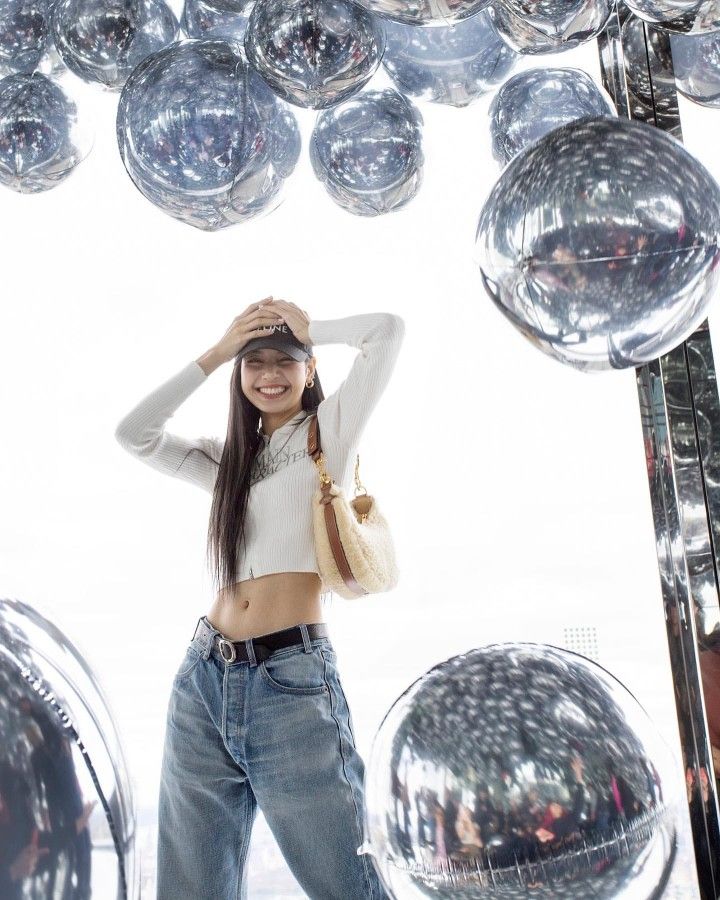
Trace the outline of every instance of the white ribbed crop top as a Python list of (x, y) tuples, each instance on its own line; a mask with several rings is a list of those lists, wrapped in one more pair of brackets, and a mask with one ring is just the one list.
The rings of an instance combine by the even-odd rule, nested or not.
[[(276, 572), (318, 572), (314, 546), (311, 498), (319, 483), (317, 468), (307, 452), (309, 415), (303, 410), (268, 436), (260, 431), (263, 441), (254, 463), (247, 508), (245, 550), (240, 549), (236, 582)], [(404, 319), (391, 313), (365, 313), (332, 320), (312, 320), (308, 327), (311, 345), (342, 343), (361, 349), (343, 383), (318, 406), (318, 420), (322, 447), (328, 472), (351, 498), (356, 452), (366, 423), (390, 379), (404, 335)], [(194, 359), (143, 399), (118, 424), (114, 436), (125, 450), (159, 471), (190, 482), (212, 493), (219, 468), (200, 453), (187, 452), (199, 447), (219, 463), (225, 440), (214, 437), (185, 438), (165, 431), (164, 425), (184, 400), (209, 377)], [(299, 422), (297, 430), (287, 439)]]

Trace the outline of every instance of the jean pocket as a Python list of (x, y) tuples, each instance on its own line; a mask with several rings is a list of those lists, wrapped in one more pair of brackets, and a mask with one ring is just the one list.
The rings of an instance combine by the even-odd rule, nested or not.
[(308, 654), (302, 649), (292, 653), (272, 656), (259, 664), (258, 668), (262, 677), (269, 686), (276, 691), (293, 694), (308, 695), (319, 694), (328, 690), (325, 677), (325, 661), (322, 656), (320, 648), (316, 647)]
[(188, 647), (175, 675), (175, 679), (176, 681), (186, 677), (192, 672), (201, 658), (199, 651), (191, 644)]

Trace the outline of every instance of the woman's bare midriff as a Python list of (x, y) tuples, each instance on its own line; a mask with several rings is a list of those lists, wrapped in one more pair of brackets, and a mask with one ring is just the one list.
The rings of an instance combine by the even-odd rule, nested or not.
[(318, 574), (313, 572), (284, 572), (271, 574), (237, 582), (231, 588), (219, 593), (206, 616), (210, 624), (230, 640), (243, 640), (302, 624), (324, 622), (320, 597), (321, 580)]

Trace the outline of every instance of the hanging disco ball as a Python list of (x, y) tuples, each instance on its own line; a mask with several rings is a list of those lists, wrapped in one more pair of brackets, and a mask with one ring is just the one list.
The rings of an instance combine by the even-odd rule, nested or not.
[(239, 45), (218, 40), (178, 42), (147, 59), (134, 70), (122, 91), (117, 113), (117, 138), (124, 166), (140, 191), (166, 213), (200, 229), (214, 230), (244, 221), (275, 208), (281, 201), (281, 188), (294, 168), (300, 153), (300, 135), (294, 115), (245, 64)]
[(675, 853), (678, 811), (677, 778), (668, 748), (636, 699), (610, 673), (583, 657), (548, 645), (508, 643), (474, 649), (437, 665), (408, 688), (387, 713), (373, 741), (366, 774), (364, 851), (371, 854), (390, 896), (398, 900), (434, 897), (450, 900), (504, 900), (529, 896), (543, 900), (608, 900), (621, 896), (641, 900), (657, 898), (670, 872)]
[(602, 32), (615, 6), (615, 0), (497, 0), (489, 9), (499, 32), (508, 45), (521, 54), (537, 54), (556, 53), (568, 50), (594, 39)]
[(475, 14), (489, 7), (491, 0), (357, 0), (360, 6), (383, 18), (410, 25), (444, 26), (454, 24)]
[(240, 0), (236, 3), (228, 3), (218, 4), (217, 0), (185, 0), (181, 22), (181, 26), (189, 37), (197, 39), (217, 39), (236, 40), (242, 44), (254, 0)]
[(245, 35), (245, 49), (249, 62), (277, 94), (291, 103), (307, 108), (320, 109), (336, 105), (362, 89), (378, 68), (384, 49), (384, 34), (380, 23), (366, 11), (347, 0), (257, 0), (253, 8)]
[[(133, 900), (139, 895), (139, 868), (136, 857), (136, 826), (131, 785), (115, 723), (98, 681), (82, 654), (61, 630), (31, 606), (14, 599), (0, 599), (0, 805), (4, 820), (0, 895), (4, 898), (106, 898), (114, 900)], [(6, 880), (9, 868), (15, 869), (12, 885)]]
[(64, 69), (63, 63), (54, 48), (50, 26), (50, 0), (0, 0), (0, 77), (9, 74), (30, 74), (37, 71), (47, 74), (52, 74)]
[(675, 79), (678, 91), (690, 100), (702, 105), (712, 107), (720, 107), (720, 31), (712, 33), (697, 35), (672, 34), (670, 38)]
[(423, 156), (421, 142), (422, 116), (408, 99), (393, 89), (369, 91), (319, 115), (311, 137), (310, 157), (314, 172), (335, 202), (349, 212), (360, 215), (373, 216), (401, 209), (415, 196), (422, 182)]
[(609, 96), (599, 89), (589, 75), (579, 69), (567, 68), (532, 69), (522, 72), (505, 82), (496, 94), (489, 110), (494, 157), (504, 166), (527, 146), (554, 129), (580, 118), (616, 114), (615, 108)]
[(16, 74), (0, 79), (0, 184), (22, 193), (34, 193), (51, 189), (67, 178), (92, 149), (92, 133), (78, 123), (77, 105), (60, 85), (43, 74), (37, 72), (33, 74)]
[(503, 81), (519, 57), (500, 38), (487, 12), (482, 12), (453, 25), (430, 28), (395, 23), (389, 20), (385, 21), (386, 49), (381, 63), (399, 89), (407, 95), (421, 99), (460, 107), (464, 107)]
[(52, 13), (52, 28), (57, 49), (67, 67), (76, 75), (88, 82), (96, 82), (112, 90), (120, 89), (133, 69), (146, 57), (171, 43), (178, 34), (179, 24), (170, 7), (162, 0), (56, 0)]
[(720, 29), (720, 0), (625, 0), (627, 7), (640, 18), (665, 31), (680, 33), (704, 34)]
[(484, 205), (477, 228), (476, 253), (485, 289), (504, 315), (535, 345), (560, 361), (584, 371), (636, 367), (670, 351), (694, 331), (704, 316), (720, 275), (720, 188), (707, 170), (674, 139), (655, 127), (620, 118), (605, 117), (578, 121), (556, 129), (518, 155), (503, 172)]

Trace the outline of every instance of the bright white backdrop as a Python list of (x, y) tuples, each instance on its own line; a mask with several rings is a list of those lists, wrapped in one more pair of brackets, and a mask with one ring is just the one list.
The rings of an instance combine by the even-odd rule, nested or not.
[[(271, 293), (292, 300), (320, 320), (380, 309), (401, 314), (407, 334), (393, 379), (375, 412), (360, 447), (362, 481), (379, 500), (394, 530), (402, 576), (397, 591), (355, 603), (335, 599), (328, 614), (362, 755), (368, 755), (373, 734), (393, 700), (424, 671), (447, 657), (495, 640), (532, 640), (563, 644), (566, 627), (596, 628), (599, 661), (636, 693), (677, 753), (677, 737), (634, 371), (583, 375), (543, 356), (515, 332), (484, 295), (472, 258), (475, 221), (499, 170), (490, 154), (486, 98), (461, 111), (423, 103), (425, 181), (416, 199), (401, 212), (375, 219), (356, 218), (334, 205), (312, 174), (306, 148), (315, 113), (300, 110), (304, 152), (279, 209), (263, 219), (209, 235), (165, 216), (134, 188), (120, 161), (114, 134), (115, 97), (75, 81), (98, 132), (93, 153), (64, 185), (37, 197), (0, 192), (2, 303), (0, 310), (0, 593), (37, 605), (81, 645), (109, 697), (123, 740), (142, 821), (153, 821), (167, 698), (172, 677), (199, 616), (210, 607), (210, 580), (203, 566), (209, 496), (191, 485), (160, 475), (124, 453), (113, 439), (116, 423), (143, 396), (210, 346), (249, 302)], [(178, 411), (167, 427), (184, 434), (225, 434), (230, 365), (217, 370)], [(682, 103), (686, 144), (720, 180), (719, 114)], [(344, 346), (317, 346), (318, 369), (327, 395), (343, 378), (356, 351)], [(593, 46), (559, 56), (523, 61), (521, 65), (579, 65), (597, 77), (597, 51)], [(386, 83), (379, 73), (370, 87)]]

